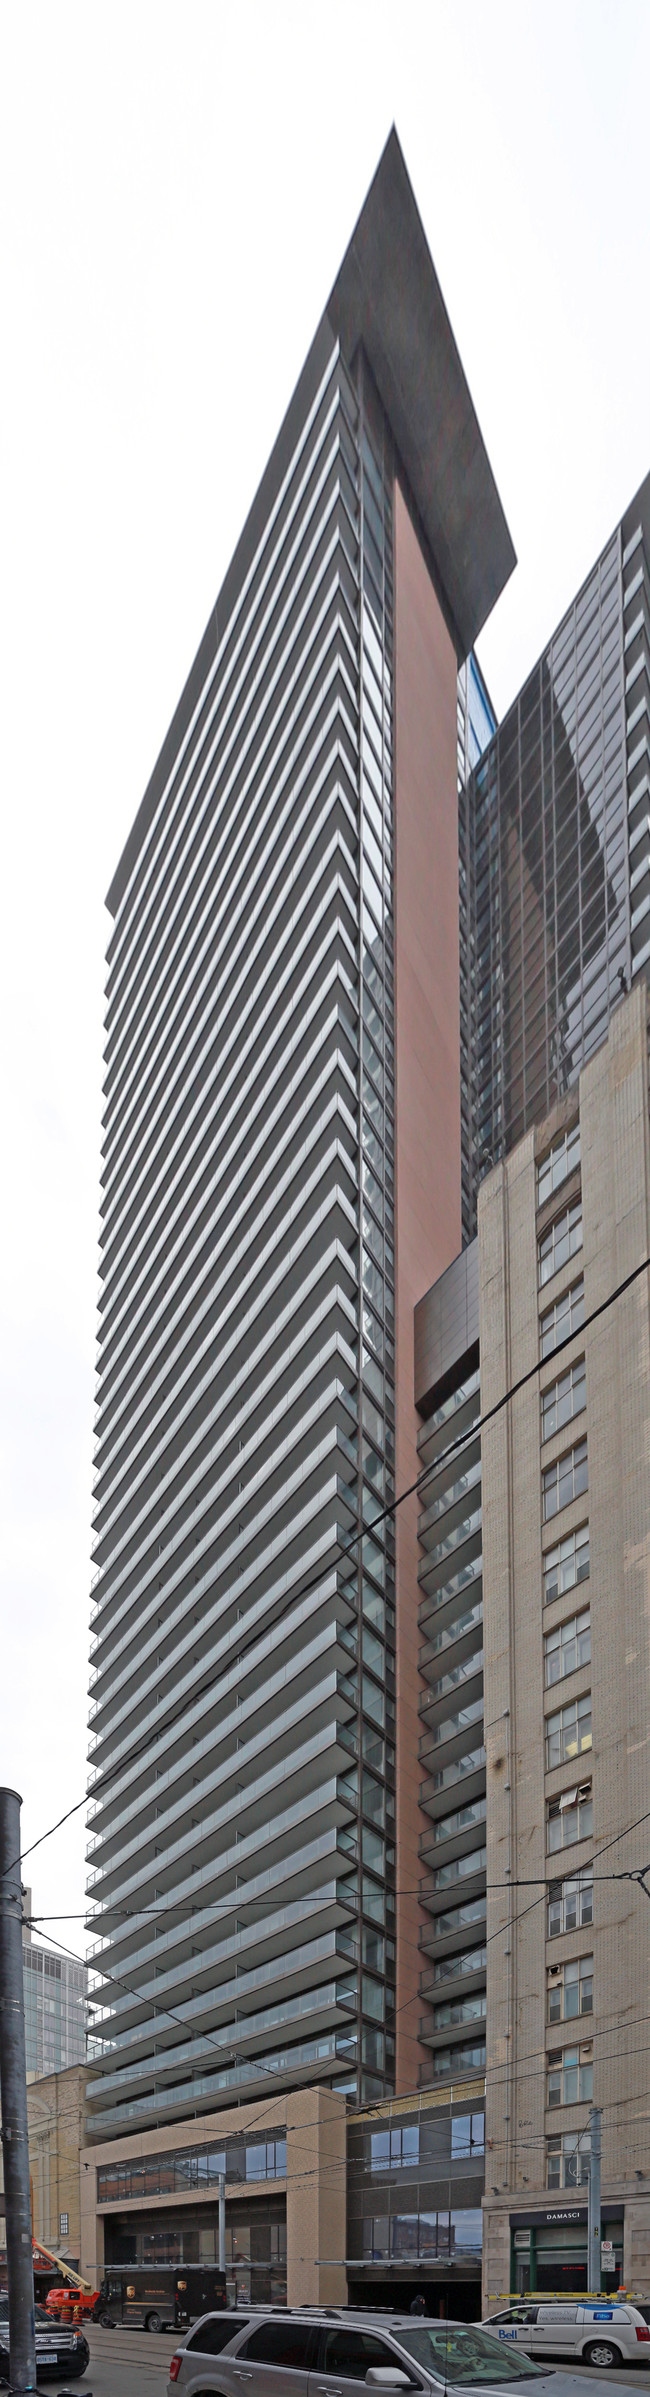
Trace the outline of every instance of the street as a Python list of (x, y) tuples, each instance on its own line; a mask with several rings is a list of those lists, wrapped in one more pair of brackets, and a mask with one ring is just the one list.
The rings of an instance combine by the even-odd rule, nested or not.
[(169, 2361), (183, 2334), (164, 2333), (158, 2336), (135, 2330), (103, 2331), (99, 2326), (89, 2325), (87, 2331), (91, 2353), (88, 2371), (79, 2387), (92, 2393), (92, 2397), (166, 2397)]
[[(91, 2358), (87, 2373), (80, 2385), (95, 2397), (165, 2397), (169, 2360), (184, 2334), (152, 2336), (140, 2331), (120, 2330), (105, 2332), (91, 2324), (88, 2330)], [(558, 2362), (557, 2370), (578, 2371), (585, 2382), (587, 2397), (589, 2384), (608, 2382), (626, 2383), (630, 2393), (639, 2389), (650, 2390), (650, 2368), (618, 2367), (608, 2372), (589, 2371), (584, 2365)]]

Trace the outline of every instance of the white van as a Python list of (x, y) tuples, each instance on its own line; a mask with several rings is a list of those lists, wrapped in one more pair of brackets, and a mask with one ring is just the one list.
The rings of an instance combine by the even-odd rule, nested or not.
[(485, 2319), (482, 2326), (501, 2342), (516, 2345), (535, 2360), (558, 2357), (579, 2357), (590, 2364), (604, 2369), (628, 2361), (650, 2362), (650, 2329), (643, 2313), (635, 2303), (593, 2299), (588, 2302), (522, 2301)]

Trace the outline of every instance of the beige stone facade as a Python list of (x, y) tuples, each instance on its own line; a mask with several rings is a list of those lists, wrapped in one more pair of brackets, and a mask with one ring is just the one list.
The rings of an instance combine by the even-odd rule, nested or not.
[(75, 2266), (81, 2253), (80, 2204), (80, 2152), (86, 2140), (86, 2093), (89, 2072), (85, 2064), (72, 2066), (62, 2072), (30, 2081), (27, 2094), (30, 2168), (34, 2237)]
[(123, 2167), (133, 2161), (214, 2145), (222, 2138), (249, 2135), (271, 2141), (276, 2131), (286, 2132), (286, 2177), (270, 2183), (247, 2181), (244, 2193), (240, 2183), (226, 2181), (226, 2221), (229, 2203), (245, 2198), (263, 2213), (266, 2196), (286, 2197), (287, 2263), (287, 2303), (345, 2304), (346, 2170), (346, 2110), (344, 2096), (316, 2086), (269, 2099), (255, 2105), (232, 2108), (161, 2129), (87, 2147), (81, 2155), (81, 2272), (95, 2283), (103, 2275), (105, 2254), (105, 2225), (108, 2216), (146, 2215), (163, 2223), (200, 2215), (200, 2193), (195, 2189), (142, 2199), (98, 2200), (97, 2171), (112, 2164)]
[[(483, 1417), (523, 1376), (523, 1386), (484, 1429), (482, 1446), (488, 1907), (486, 2166), (484, 2284), (486, 2297), (531, 2284), (526, 2225), (515, 2235), (512, 2213), (536, 2217), (532, 2284), (564, 2286), (584, 2229), (562, 2229), (587, 2206), (585, 2141), (591, 2103), (602, 2107), (604, 2215), (610, 2202), (626, 2285), (650, 2292), (650, 2075), (647, 2062), (650, 1903), (626, 1873), (650, 1860), (650, 1277), (644, 1272), (590, 1324), (589, 1319), (650, 1254), (647, 992), (640, 984), (616, 1011), (608, 1039), (545, 1124), (531, 1131), (481, 1186), (479, 1213), (481, 1389)], [(542, 1353), (540, 1319), (584, 1279), (584, 1322), (558, 1356)], [(540, 1286), (540, 1241), (571, 1207), (573, 1251)], [(548, 1196), (538, 1171), (549, 1151), (579, 1121), (579, 1156)], [(573, 1395), (557, 1393), (558, 1429), (540, 1399), (574, 1364), (577, 1413), (566, 1415)], [(574, 2012), (584, 2002), (592, 1975), (593, 2011)], [(552, 1916), (547, 1886), (562, 1883)], [(579, 1371), (586, 1360), (586, 1405)], [(562, 2236), (568, 2249), (560, 2279)], [(560, 2227), (541, 2221), (556, 2212)]]

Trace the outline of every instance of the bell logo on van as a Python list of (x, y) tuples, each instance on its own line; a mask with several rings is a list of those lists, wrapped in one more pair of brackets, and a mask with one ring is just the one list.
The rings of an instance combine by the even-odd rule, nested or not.
[(585, 2312), (589, 2311), (589, 2318), (595, 2321), (613, 2321), (613, 2308), (594, 2308), (585, 2308)]

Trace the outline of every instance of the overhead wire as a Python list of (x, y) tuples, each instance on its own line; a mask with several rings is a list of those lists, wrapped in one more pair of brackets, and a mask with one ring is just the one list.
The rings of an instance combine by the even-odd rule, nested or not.
[[(326, 1567), (320, 1566), (316, 1576), (288, 1595), (261, 1628), (233, 1640), (238, 1654), (219, 1673), (196, 1685), (175, 1714), (167, 1718), (143, 1744), (100, 1775), (93, 1787), (4, 1868), (6, 1873), (11, 1872), (87, 1804), (96, 1800), (116, 1777), (130, 1774), (134, 1766), (191, 1711), (201, 1697), (208, 1695), (235, 1671), (243, 1656), (271, 1636), (280, 1620), (324, 1582), (340, 1562), (348, 1561), (363, 1538), (393, 1517), (400, 1506), (422, 1490), (439, 1469), (442, 1457), (438, 1456), (415, 1477), (414, 1481), (374, 1513), (373, 1517), (334, 1545), (339, 1552)], [(539, 1358), (471, 1425), (471, 1437), (475, 1439), (538, 1374), (545, 1359)], [(584, 1319), (579, 1331), (586, 1332), (650, 1267), (650, 1257), (645, 1257)], [(444, 1449), (444, 1462), (469, 1443), (467, 1430), (450, 1441)], [(572, 1331), (556, 1344), (553, 1355), (558, 1357), (577, 1335)]]

